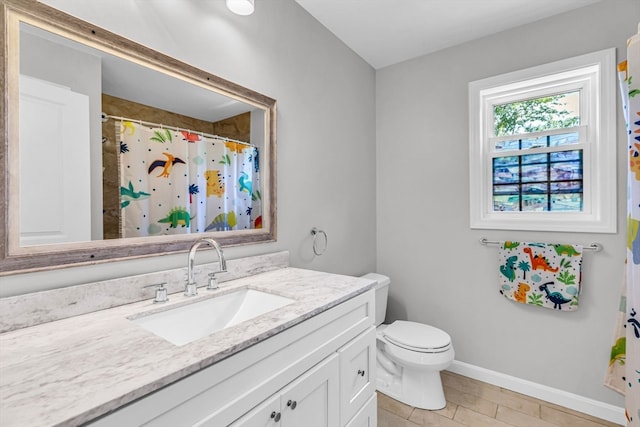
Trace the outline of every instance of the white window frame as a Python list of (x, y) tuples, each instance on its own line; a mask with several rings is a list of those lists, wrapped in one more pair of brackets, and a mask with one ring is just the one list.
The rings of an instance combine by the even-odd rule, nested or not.
[[(486, 229), (616, 233), (616, 123), (615, 69), (615, 49), (611, 48), (593, 53), (488, 78), (469, 83), (470, 205), (470, 225), (472, 229)], [(580, 125), (561, 132), (578, 131), (580, 135), (580, 143), (562, 148), (569, 149), (578, 148), (583, 149), (583, 212), (553, 212), (493, 211), (493, 144), (500, 139), (493, 136), (493, 106), (523, 100), (572, 91), (580, 89)], [(538, 149), (527, 150), (526, 154), (534, 154)], [(508, 139), (518, 139), (517, 135)]]

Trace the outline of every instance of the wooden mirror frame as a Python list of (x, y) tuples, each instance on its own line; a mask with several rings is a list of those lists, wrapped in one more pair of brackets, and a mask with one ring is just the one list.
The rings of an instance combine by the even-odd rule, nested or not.
[[(223, 246), (233, 246), (276, 241), (276, 100), (199, 69), (33, 0), (0, 0), (1, 7), (0, 30), (3, 37), (2, 56), (0, 63), (0, 87), (3, 96), (0, 105), (0, 137), (2, 141), (0, 152), (0, 164), (4, 173), (0, 174), (0, 216), (4, 226), (0, 227), (0, 276), (10, 274), (83, 265), (187, 251), (196, 238), (205, 237), (213, 238)], [(19, 197), (17, 193), (19, 174), (17, 162), (18, 139), (19, 59), (19, 22), (24, 22), (81, 43), (118, 56), (155, 70), (265, 110), (265, 140), (261, 165), (264, 169), (262, 198), (263, 202), (263, 228), (179, 235), (100, 240), (72, 243), (19, 247)]]

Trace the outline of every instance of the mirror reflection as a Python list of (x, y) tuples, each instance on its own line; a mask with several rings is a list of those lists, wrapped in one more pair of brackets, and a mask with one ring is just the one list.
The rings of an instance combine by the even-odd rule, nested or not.
[(256, 229), (262, 227), (263, 206), (262, 201), (261, 157), (265, 139), (265, 110), (217, 92), (21, 22), (19, 40), (20, 52), (19, 167), (20, 247), (97, 240)]
[(131, 41), (34, 0), (4, 0), (0, 14), (3, 36), (0, 86), (2, 90), (0, 132), (2, 136), (0, 188), (0, 216), (6, 220), (0, 230), (0, 275), (187, 251), (196, 238), (213, 237), (222, 247), (276, 241), (276, 100)]

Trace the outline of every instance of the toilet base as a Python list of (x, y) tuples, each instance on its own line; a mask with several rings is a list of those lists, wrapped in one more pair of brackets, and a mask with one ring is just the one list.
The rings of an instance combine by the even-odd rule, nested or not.
[(391, 374), (383, 368), (378, 365), (377, 386), (377, 390), (403, 403), (417, 408), (429, 410), (437, 410), (442, 409), (446, 406), (446, 402), (440, 375), (440, 371), (423, 371), (413, 370), (409, 368), (402, 368), (402, 375), (399, 376)]

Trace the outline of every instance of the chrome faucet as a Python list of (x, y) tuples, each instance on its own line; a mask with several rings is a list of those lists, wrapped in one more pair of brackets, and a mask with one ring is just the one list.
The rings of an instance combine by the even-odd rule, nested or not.
[(212, 247), (216, 250), (219, 260), (220, 270), (210, 274), (209, 285), (208, 289), (214, 289), (218, 286), (214, 287), (215, 281), (214, 273), (227, 272), (226, 262), (222, 250), (217, 242), (210, 238), (202, 238), (193, 243), (190, 249), (188, 256), (188, 275), (184, 295), (189, 296), (193, 296), (197, 295), (197, 285), (194, 278), (194, 266), (195, 256), (198, 248), (204, 244), (206, 244)]

